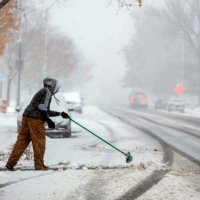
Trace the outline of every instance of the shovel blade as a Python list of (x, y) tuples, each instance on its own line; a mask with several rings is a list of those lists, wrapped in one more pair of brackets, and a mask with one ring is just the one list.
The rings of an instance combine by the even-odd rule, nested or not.
[(126, 163), (130, 163), (133, 159), (132, 155), (131, 155), (129, 151), (126, 155)]

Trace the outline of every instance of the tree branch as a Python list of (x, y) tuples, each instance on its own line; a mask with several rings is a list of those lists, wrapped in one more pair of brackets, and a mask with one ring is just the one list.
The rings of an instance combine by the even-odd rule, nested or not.
[(2, 0), (0, 3), (0, 9), (2, 9), (2, 7), (6, 5), (10, 0)]

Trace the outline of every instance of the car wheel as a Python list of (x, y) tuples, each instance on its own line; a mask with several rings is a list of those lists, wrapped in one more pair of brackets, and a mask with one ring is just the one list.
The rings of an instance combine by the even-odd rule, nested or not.
[(68, 132), (63, 134), (63, 138), (70, 138), (71, 136)]
[(81, 109), (77, 112), (80, 114), (82, 114), (82, 109)]

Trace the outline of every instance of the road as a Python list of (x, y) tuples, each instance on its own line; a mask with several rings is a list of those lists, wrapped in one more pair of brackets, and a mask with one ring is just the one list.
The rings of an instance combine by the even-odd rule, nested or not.
[(131, 110), (118, 107), (118, 108), (114, 107), (109, 113), (116, 117), (117, 117), (126, 123), (136, 127), (149, 135), (154, 138), (161, 143), (161, 145), (168, 147), (184, 156), (188, 159), (200, 166), (200, 144), (199, 146), (200, 140), (200, 123), (199, 125), (200, 118), (185, 115), (177, 114), (147, 110)]
[[(59, 149), (70, 151), (67, 155), (71, 162), (78, 163), (81, 159), (84, 167), (73, 168), (73, 165), (66, 170), (54, 173), (36, 172), (35, 171), (31, 179), (29, 172), (22, 172), (9, 179), (0, 176), (0, 197), (3, 193), (5, 199), (13, 198), (15, 187), (23, 188), (28, 184), (33, 188), (37, 188), (37, 192), (27, 189), (28, 194), (20, 196), (19, 200), (30, 198), (32, 194), (38, 199), (63, 199), (114, 200), (130, 200), (135, 199), (139, 200), (180, 199), (189, 199), (196, 200), (200, 198), (200, 149), (199, 118), (189, 116), (177, 113), (169, 113), (160, 111), (148, 110), (138, 110), (130, 109), (125, 106), (99, 106), (92, 111), (91, 107), (85, 107), (82, 115), (73, 113), (73, 118), (103, 138), (107, 141), (123, 151), (130, 151), (133, 156), (133, 161), (129, 164), (125, 163), (125, 156), (78, 126), (73, 125), (72, 139), (57, 140), (56, 142), (59, 146), (53, 153), (47, 148), (47, 159), (51, 154), (51, 159), (55, 159), (63, 153)], [(48, 140), (47, 145), (51, 150), (50, 146), (56, 143)], [(61, 184), (60, 189), (56, 188), (56, 184)], [(63, 181), (61, 177), (67, 177), (67, 181)], [(38, 188), (41, 179), (43, 184)], [(49, 185), (52, 181), (55, 185)], [(13, 126), (8, 128), (13, 130)], [(83, 170), (85, 166), (88, 170)], [(9, 175), (10, 172), (4, 172)]]
[[(174, 157), (174, 153), (177, 153), (182, 156), (186, 159), (183, 163), (179, 164), (180, 169), (187, 165), (188, 165), (188, 160), (200, 167), (200, 144), (199, 146), (200, 139), (200, 131), (199, 118), (175, 113), (171, 113), (161, 112), (153, 110), (138, 109), (132, 110), (122, 107), (112, 107), (114, 108), (104, 110), (110, 110), (107, 112), (118, 118), (124, 122), (137, 128), (141, 130), (146, 134), (150, 136), (159, 142), (163, 149), (163, 162), (167, 164), (170, 168), (169, 170), (161, 171), (155, 171), (148, 177), (137, 187), (129, 191), (128, 196), (134, 199), (142, 194), (148, 190), (164, 178), (166, 174), (173, 170), (173, 163), (176, 162), (176, 157)], [(128, 199), (125, 193), (121, 199)]]

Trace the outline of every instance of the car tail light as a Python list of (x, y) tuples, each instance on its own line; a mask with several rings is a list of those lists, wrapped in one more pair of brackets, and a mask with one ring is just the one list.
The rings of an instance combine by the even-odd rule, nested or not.
[(139, 100), (140, 99), (144, 97), (142, 95), (138, 95)]
[(134, 98), (135, 97), (131, 96), (130, 101), (132, 104), (134, 102)]
[(149, 99), (146, 99), (146, 103), (150, 102), (149, 101)]

